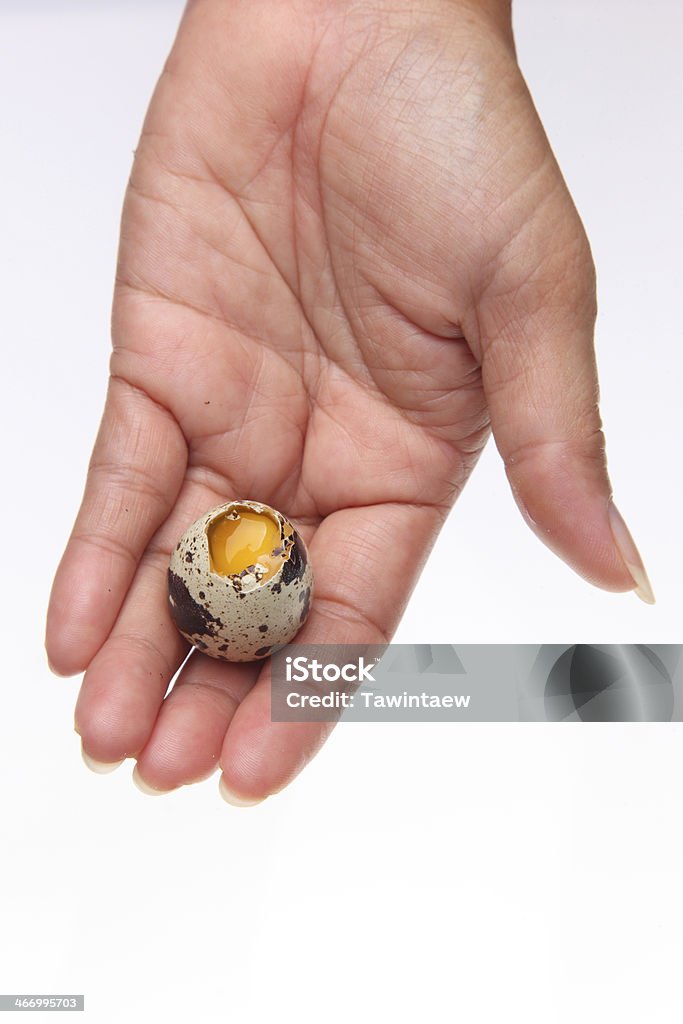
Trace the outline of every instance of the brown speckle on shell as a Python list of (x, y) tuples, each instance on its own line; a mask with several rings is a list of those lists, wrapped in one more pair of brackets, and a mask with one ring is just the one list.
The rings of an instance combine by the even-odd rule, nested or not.
[(184, 581), (169, 568), (168, 574), (169, 590), (169, 599), (174, 620), (180, 631), (191, 636), (214, 635), (218, 624), (220, 620), (195, 601)]

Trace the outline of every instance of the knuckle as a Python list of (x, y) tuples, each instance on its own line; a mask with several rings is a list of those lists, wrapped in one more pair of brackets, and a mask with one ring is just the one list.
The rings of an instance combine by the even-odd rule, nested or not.
[(126, 656), (138, 657), (149, 662), (163, 666), (168, 676), (172, 675), (172, 667), (166, 655), (158, 644), (149, 635), (131, 631), (119, 633), (109, 641), (112, 649), (117, 648), (117, 653), (122, 653)]
[(358, 609), (352, 601), (339, 593), (333, 595), (316, 597), (317, 612), (331, 622), (334, 634), (342, 634), (345, 638), (354, 636), (371, 634), (377, 638), (373, 641), (384, 644), (390, 642), (390, 636), (387, 629), (365, 612)]
[(91, 477), (103, 476), (106, 486), (129, 496), (134, 495), (142, 499), (148, 499), (145, 506), (147, 508), (150, 502), (164, 509), (168, 508), (168, 500), (163, 488), (158, 482), (152, 472), (142, 465), (127, 464), (95, 459), (90, 465), (89, 470)]
[(94, 548), (99, 555), (106, 555), (115, 560), (122, 560), (127, 561), (137, 566), (138, 558), (137, 554), (127, 539), (120, 537), (113, 528), (108, 528), (106, 522), (102, 521), (97, 528), (80, 530), (76, 529), (72, 532), (71, 540), (88, 547)]
[(556, 460), (560, 459), (585, 460), (604, 466), (606, 457), (606, 450), (604, 434), (600, 426), (595, 426), (583, 434), (559, 439), (530, 439), (514, 445), (502, 453), (506, 471), (517, 472), (531, 462), (545, 461), (549, 458)]

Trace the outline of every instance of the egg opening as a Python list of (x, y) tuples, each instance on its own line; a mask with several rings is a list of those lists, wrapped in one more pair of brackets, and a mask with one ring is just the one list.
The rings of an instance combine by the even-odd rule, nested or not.
[(238, 575), (243, 572), (258, 569), (260, 582), (268, 581), (279, 570), (285, 559), (286, 545), (282, 542), (279, 525), (269, 515), (242, 508), (233, 508), (210, 522), (206, 530), (211, 571), (222, 576)]

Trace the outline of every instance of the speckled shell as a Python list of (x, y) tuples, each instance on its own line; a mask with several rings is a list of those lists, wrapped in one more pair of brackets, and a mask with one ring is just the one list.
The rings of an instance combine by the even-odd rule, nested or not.
[[(293, 638), (308, 617), (313, 589), (312, 572), (305, 544), (290, 522), (279, 512), (267, 505), (249, 500), (235, 500), (213, 508), (189, 527), (172, 552), (168, 573), (170, 611), (177, 628), (186, 639), (204, 653), (218, 659), (239, 662), (263, 659)], [(280, 527), (281, 543), (286, 547), (286, 556), (282, 565), (270, 579), (261, 583), (259, 574), (245, 570), (239, 574), (225, 576), (214, 573), (210, 567), (207, 527), (217, 517), (233, 510), (243, 509), (270, 515)]]

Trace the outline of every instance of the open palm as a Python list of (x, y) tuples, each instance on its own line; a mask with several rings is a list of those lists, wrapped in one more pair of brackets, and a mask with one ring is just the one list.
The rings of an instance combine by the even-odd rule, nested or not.
[(106, 764), (137, 757), (139, 779), (162, 791), (208, 776), (221, 761), (225, 791), (248, 802), (278, 790), (294, 776), (325, 737), (321, 725), (271, 723), (267, 667), (218, 663), (193, 651), (168, 698), (163, 696), (189, 649), (167, 613), (166, 573), (170, 551), (189, 524), (212, 506), (237, 497), (265, 501), (289, 516), (309, 544), (317, 587), (311, 615), (298, 639), (304, 642), (383, 642), (391, 636), (436, 535), (486, 442), (491, 425), (521, 510), (543, 539), (585, 577), (612, 590), (634, 588), (628, 553), (616, 546), (598, 408), (592, 333), (595, 311), (594, 271), (586, 238), (516, 65), (509, 23), (490, 12), (433, 0), (418, 16), (400, 5), (198, 3), (190, 3), (146, 119), (125, 202), (114, 308), (111, 380), (81, 508), (54, 583), (48, 618), (47, 647), (52, 666), (64, 675), (86, 670), (75, 718), (88, 756)]

